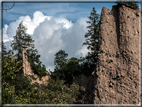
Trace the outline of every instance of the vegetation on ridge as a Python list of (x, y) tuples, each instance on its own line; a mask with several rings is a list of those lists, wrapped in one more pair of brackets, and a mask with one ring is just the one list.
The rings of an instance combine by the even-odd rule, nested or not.
[(134, 7), (135, 9), (139, 9), (139, 7), (137, 3), (138, 3), (138, 0), (134, 0), (133, 2), (129, 0), (130, 1), (124, 0), (116, 0), (118, 1), (114, 3), (118, 4), (121, 3), (125, 3), (129, 5)]

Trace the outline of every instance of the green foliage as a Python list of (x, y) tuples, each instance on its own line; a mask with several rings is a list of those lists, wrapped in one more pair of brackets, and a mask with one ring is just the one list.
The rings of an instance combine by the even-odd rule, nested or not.
[(88, 45), (88, 47), (87, 48), (92, 51), (94, 51), (92, 52), (96, 51), (98, 38), (99, 36), (99, 14), (96, 13), (95, 7), (93, 7), (93, 9), (89, 17), (88, 16), (89, 20), (90, 21), (85, 21), (90, 25), (86, 27), (89, 29), (87, 33), (85, 35), (86, 41), (82, 44), (84, 45)]
[(21, 91), (30, 91), (28, 92), (32, 91), (33, 87), (34, 86), (30, 84), (31, 82), (31, 81), (28, 76), (18, 75), (16, 78), (15, 86), (16, 92), (17, 95), (21, 95)]
[(56, 80), (51, 79), (49, 84), (48, 85), (48, 91), (47, 89), (49, 100), (50, 98), (50, 102), (52, 102), (54, 104), (73, 104), (78, 98), (79, 93), (80, 95), (79, 91), (79, 87), (78, 85), (74, 83), (69, 86), (71, 87), (69, 87), (66, 85), (65, 85), (63, 80), (59, 80), (59, 79), (55, 81)]
[(36, 78), (32, 75), (30, 75), (28, 76), (34, 80), (38, 79)]
[(19, 25), (18, 29), (17, 27), (16, 35), (13, 37), (14, 39), (11, 44), (11, 46), (14, 52), (15, 50), (17, 53), (15, 56), (17, 60), (17, 61), (22, 60), (22, 45), (30, 46), (29, 42), (30, 44), (30, 40), (27, 39), (27, 36), (30, 36), (26, 34), (27, 27), (26, 29), (24, 26), (22, 21)]
[(94, 59), (94, 63), (97, 62), (98, 48), (99, 33), (99, 24), (100, 26), (99, 13), (98, 15), (95, 9), (95, 7), (93, 7), (93, 8), (89, 17), (88, 16), (89, 20), (90, 21), (85, 21), (90, 25), (86, 27), (89, 29), (87, 33), (85, 35), (86, 40), (83, 44), (83, 45), (87, 45), (87, 48), (92, 52), (88, 53), (92, 55), (91, 56), (93, 55), (92, 59), (93, 57)]
[(67, 59), (66, 59), (68, 56), (67, 52), (66, 54), (64, 50), (61, 50), (59, 51), (55, 54), (54, 64), (56, 69), (57, 68), (62, 68), (67, 61)]
[[(60, 51), (55, 54), (55, 55), (56, 62), (61, 62), (59, 63), (63, 65), (62, 66), (56, 65), (55, 70), (54, 68), (54, 72), (50, 72), (51, 74), (50, 76), (56, 80), (56, 79), (60, 79), (65, 81), (65, 84), (69, 84), (69, 85), (73, 83), (74, 79), (72, 78), (76, 75), (78, 75), (82, 73), (86, 75), (87, 76), (91, 75), (92, 71), (94, 71), (95, 65), (97, 65), (93, 62), (95, 62), (94, 59), (94, 54), (88, 53), (88, 55), (86, 57), (78, 59), (78, 58), (73, 57), (69, 59), (67, 59), (67, 57), (61, 57), (64, 58), (63, 60), (59, 60), (61, 59), (56, 57), (59, 57), (57, 56), (56, 55), (59, 55), (58, 53), (62, 51)], [(64, 51), (63, 55), (60, 54), (60, 55), (61, 56), (67, 55), (65, 56), (69, 55)]]
[[(28, 48), (27, 47), (28, 61), (29, 61), (31, 65), (33, 70), (40, 78), (40, 80), (42, 76), (46, 76), (47, 75), (47, 71), (46, 70), (45, 65), (43, 65), (39, 58), (40, 58), (40, 55), (38, 55), (38, 52), (33, 43), (34, 41), (30, 35), (26, 34), (26, 32), (27, 28), (23, 25), (23, 23), (22, 21), (19, 25), (18, 29), (17, 27), (16, 35), (14, 36), (14, 40), (12, 42), (11, 46), (14, 52), (15, 50), (16, 54), (15, 56), (17, 61), (22, 60), (22, 45), (26, 45)], [(22, 62), (21, 65), (22, 67)]]
[[(3, 55), (2, 68), (3, 72), (2, 73), (2, 83), (3, 81), (2, 88), (3, 92), (2, 93), (2, 103), (5, 104), (66, 104), (71, 103), (69, 104), (76, 102), (79, 93), (79, 89), (78, 85), (74, 83), (70, 84), (70, 86), (65, 84), (65, 81), (61, 80), (57, 80), (51, 79), (48, 86), (40, 85), (37, 83), (31, 84), (31, 80), (30, 77), (32, 76), (24, 75), (20, 75), (16, 72), (22, 64), (22, 54), (22, 50), (21, 45), (29, 45), (29, 47), (27, 51), (29, 56), (28, 55), (28, 59), (31, 64), (34, 71), (41, 77), (44, 75), (48, 75), (47, 74), (45, 65), (41, 64), (40, 60), (39, 59), (40, 55), (37, 55), (37, 50), (33, 48), (35, 46), (31, 44), (32, 45), (30, 48), (30, 41), (32, 41), (31, 37), (27, 35), (26, 34), (24, 30), (27, 29), (22, 25), (22, 21), (18, 28), (17, 33), (12, 44), (11, 45), (14, 51), (20, 52), (15, 54), (11, 51), (5, 55)], [(78, 64), (77, 58), (71, 58), (68, 62), (66, 58), (68, 56), (67, 55), (64, 51), (60, 51), (57, 55), (57, 60), (55, 60), (57, 70), (61, 69), (68, 70), (69, 74), (64, 74), (69, 76), (69, 75), (72, 71), (71, 67), (72, 68), (75, 69), (77, 62)], [(29, 39), (26, 42), (25, 38)], [(63, 66), (64, 63), (67, 66)], [(21, 34), (20, 32), (19, 30), (21, 30)], [(26, 37), (23, 36), (26, 35)]]
[(80, 70), (80, 68), (79, 59), (73, 57), (69, 59), (67, 59), (68, 54), (66, 53), (64, 52), (66, 51), (61, 50), (55, 54), (55, 67), (54, 72), (51, 72), (51, 77), (55, 79), (56, 80), (58, 78), (62, 80), (65, 80), (65, 83), (68, 84), (72, 84), (73, 80), (73, 76), (74, 72), (79, 72)]
[(15, 91), (13, 87), (15, 87), (9, 84), (10, 83), (5, 83), (4, 85), (3, 83), (2, 90), (2, 103), (4, 104), (8, 104), (13, 103), (13, 97), (14, 91)]
[(30, 63), (34, 72), (41, 78), (43, 76), (47, 75), (46, 68), (39, 59), (40, 55), (37, 54), (37, 50), (34, 47), (34, 43), (33, 45), (34, 40), (32, 40), (31, 36), (26, 34), (26, 29), (23, 25), (22, 22), (20, 23), (13, 41), (11, 45), (13, 50), (17, 52), (15, 56), (12, 53), (4, 57), (3, 62), (3, 71), (4, 69), (3, 76), (3, 95), (2, 93), (3, 100), (3, 104), (8, 104), (6, 103), (13, 104), (72, 104), (78, 102), (80, 102), (79, 99), (83, 99), (78, 97), (83, 95), (79, 89), (79, 85), (75, 84), (74, 81), (74, 76), (75, 76), (82, 73), (88, 76), (90, 76), (92, 72), (95, 69), (97, 61), (98, 42), (99, 28), (99, 19), (98, 21), (99, 16), (100, 15), (96, 14), (96, 11), (94, 7), (89, 18), (91, 20), (86, 22), (90, 25), (87, 28), (89, 29), (85, 36), (86, 40), (84, 44), (82, 45), (87, 45), (89, 50), (91, 50), (86, 57), (78, 59), (78, 58), (73, 57), (69, 59), (68, 58), (67, 59), (68, 55), (64, 50), (61, 50), (55, 54), (55, 58), (54, 61), (55, 67), (54, 72), (50, 72), (51, 79), (47, 82), (49, 82), (47, 86), (43, 85), (39, 85), (38, 83), (31, 84), (31, 79), (28, 77), (32, 77), (30, 76), (16, 75), (17, 70), (22, 64), (22, 49), (21, 45), (25, 45), (28, 46), (27, 52), (28, 54), (28, 60)]
[[(92, 70), (93, 72), (96, 66), (95, 60), (94, 56), (95, 57), (93, 53), (88, 52), (88, 55), (85, 57), (80, 59), (80, 61), (81, 73), (85, 74), (86, 76), (90, 76), (92, 72)], [(96, 57), (97, 57), (97, 56), (96, 55)]]
[(17, 75), (17, 71), (19, 68), (19, 66), (22, 62), (22, 60), (21, 60), (17, 62), (14, 57), (14, 55), (11, 51), (11, 53), (9, 53), (9, 55), (4, 57), (2, 63), (2, 91), (3, 91), (2, 94), (2, 103), (7, 104), (24, 103), (24, 97), (20, 97), (18, 96), (23, 96), (23, 91), (31, 92), (32, 90), (32, 85), (30, 84), (30, 80), (25, 76), (19, 75), (18, 77)]
[[(37, 89), (32, 88), (28, 89), (15, 90), (14, 88), (15, 87), (8, 84), (4, 84), (6, 85), (4, 89), (3, 87), (3, 104), (71, 104), (77, 101), (78, 99), (78, 95), (80, 94), (78, 90), (80, 90), (79, 89), (78, 85), (74, 83), (69, 87), (66, 85), (65, 85), (63, 80), (59, 80), (55, 81), (56, 80), (51, 79), (48, 86), (41, 86), (37, 85)], [(22, 82), (26, 85), (25, 86), (31, 85), (27, 83), (25, 83), (29, 81)], [(25, 78), (24, 76), (23, 78)], [(22, 84), (21, 85), (22, 87)]]
[(15, 61), (14, 54), (12, 53), (8, 53), (10, 54), (6, 57), (7, 56), (3, 57), (2, 62), (2, 84), (3, 82), (2, 87), (2, 91), (3, 89), (2, 96), (2, 102), (4, 103), (8, 103), (12, 102), (11, 103), (13, 102), (12, 97), (12, 96), (14, 92), (14, 88), (13, 90), (14, 84), (16, 81), (16, 76), (17, 70), (19, 66), (22, 61), (21, 60), (17, 62)]
[(45, 65), (41, 64), (41, 62), (40, 62), (37, 64), (33, 62), (31, 60), (29, 61), (32, 67), (33, 71), (37, 74), (38, 74), (38, 76), (41, 80), (42, 77), (47, 75), (47, 73)]
[(130, 0), (132, 1), (128, 0), (129, 1), (125, 0), (117, 0), (117, 2), (114, 2), (118, 5), (120, 3), (126, 3), (131, 6), (132, 6), (136, 9), (139, 9), (139, 7), (137, 3), (138, 3), (138, 0), (132, 0), (134, 1)]
[(66, 85), (65, 85), (63, 80), (58, 80), (56, 81), (52, 79), (49, 81), (49, 85), (47, 86), (41, 86), (37, 83), (31, 84), (31, 80), (29, 77), (31, 76), (17, 75), (16, 76), (17, 71), (15, 70), (19, 69), (16, 67), (22, 62), (17, 62), (16, 63), (13, 52), (11, 54), (4, 58), (3, 61), (3, 69), (2, 78), (3, 82), (2, 87), (3, 92), (2, 93), (2, 103), (5, 104), (64, 104), (73, 103), (77, 100), (79, 92), (78, 89), (79, 89), (78, 85), (74, 83), (69, 86), (71, 87), (69, 87)]
[[(51, 78), (57, 81), (57, 84), (53, 83), (56, 85), (54, 86), (53, 84), (53, 86), (49, 84), (49, 85), (47, 86), (52, 87), (53, 90), (51, 91), (54, 91), (58, 89), (61, 91), (61, 89), (59, 85), (58, 80), (62, 80), (64, 81), (64, 85), (66, 85), (70, 87), (72, 87), (75, 81), (78, 85), (78, 81), (76, 81), (75, 76), (82, 74), (86, 74), (84, 75), (89, 76), (93, 73), (91, 72), (94, 71), (96, 63), (95, 65), (94, 61), (95, 63), (94, 58), (94, 54), (88, 53), (88, 55), (86, 57), (78, 59), (78, 58), (73, 57), (69, 59), (68, 60), (66, 56), (66, 63), (64, 63), (62, 67), (56, 67), (56, 69), (54, 69), (54, 72), (51, 72)], [(82, 101), (82, 97), (80, 96), (84, 96), (86, 92), (85, 93), (80, 90), (77, 92), (81, 93), (77, 96), (77, 100), (74, 101), (74, 103), (84, 103), (79, 101)], [(76, 91), (76, 89), (72, 89), (75, 91)], [(56, 98), (51, 98), (54, 99)], [(60, 63), (62, 63), (61, 61)], [(67, 103), (69, 103), (68, 101)]]
[(12, 53), (11, 52), (8, 56), (3, 58), (2, 61), (2, 79), (4, 83), (6, 82), (7, 84), (7, 82), (11, 84), (12, 81), (10, 80), (15, 80), (16, 75), (17, 71), (19, 68), (19, 66), (22, 62), (22, 60), (21, 60), (17, 62), (16, 61), (14, 57), (14, 54)]

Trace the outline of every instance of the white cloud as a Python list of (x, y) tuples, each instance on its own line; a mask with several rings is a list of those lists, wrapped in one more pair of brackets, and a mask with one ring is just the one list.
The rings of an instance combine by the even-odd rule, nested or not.
[(34, 30), (38, 25), (39, 27), (40, 22), (41, 23), (46, 19), (50, 20), (51, 17), (49, 16), (45, 16), (41, 13), (43, 12), (38, 11), (34, 12), (32, 21), (31, 18), (28, 16), (26, 16), (24, 21), (23, 24), (25, 26), (28, 28), (27, 33), (31, 35), (33, 34)]
[(34, 11), (33, 18), (34, 19), (29, 18), (31, 17), (27, 15), (28, 16), (22, 16), (18, 18), (20, 19), (18, 19), (14, 22), (10, 23), (9, 27), (8, 25), (4, 25), (3, 32), (3, 40), (5, 41), (9, 41), (9, 39), (10, 39), (14, 38), (12, 37), (16, 35), (16, 31), (19, 24), (23, 19), (23, 25), (28, 28), (27, 31), (28, 34), (32, 35), (34, 31), (35, 28), (46, 19), (50, 20), (51, 16), (44, 16), (40, 11), (36, 11), (35, 13)]
[(58, 18), (57, 20), (56, 18), (56, 23), (63, 23), (65, 25), (63, 27), (68, 29), (69, 28), (73, 25), (72, 22), (67, 20), (68, 19), (62, 18)]
[(29, 16), (23, 17), (22, 18), (24, 19), (23, 24), (25, 26), (28, 28), (27, 31), (28, 34), (32, 35), (34, 31), (34, 30), (38, 25), (39, 27), (40, 22), (41, 23), (46, 19), (50, 20), (51, 16), (45, 16), (41, 13), (43, 12), (37, 11), (35, 12), (34, 12), (32, 21), (31, 18)]
[(48, 71), (51, 70), (49, 71), (54, 71), (54, 67), (53, 66), (49, 66), (45, 69)]
[(66, 50), (64, 51), (69, 54), (69, 58), (72, 57), (78, 57), (78, 58), (82, 56), (84, 57), (87, 53), (89, 51), (85, 48), (87, 47), (82, 47), (83, 42), (85, 42), (85, 40), (84, 36), (87, 30), (86, 27), (87, 26), (86, 22), (87, 18), (82, 18), (78, 19), (76, 23), (72, 23), (72, 22), (64, 18), (57, 18), (49, 16), (45, 16), (42, 12), (38, 11), (35, 11), (33, 15), (33, 19), (32, 19), (27, 15), (28, 16), (23, 16), (18, 19), (14, 22), (10, 23), (9, 27), (8, 25), (5, 25), (4, 28), (4, 39), (5, 41), (14, 36), (15, 36), (17, 27), (18, 27), (19, 23), (23, 20), (23, 24), (27, 27), (27, 33), (30, 34), (35, 41), (35, 47), (38, 51), (38, 52), (41, 56), (41, 60), (46, 67), (47, 71), (49, 68), (52, 72), (54, 69), (54, 58), (55, 53), (62, 49), (62, 50)]
[(4, 42), (9, 41), (9, 37), (7, 36), (6, 32), (8, 28), (8, 26), (9, 25), (5, 24), (3, 30), (3, 38)]
[(77, 51), (76, 54), (77, 55), (84, 57), (86, 56), (89, 51), (88, 52), (87, 46), (83, 46), (83, 48)]
[[(3, 30), (3, 40), (4, 42), (8, 42), (13, 40), (13, 36), (17, 35), (16, 34), (16, 31), (19, 24), (22, 20), (26, 20), (30, 18), (26, 16), (25, 17), (23, 16), (21, 17), (14, 22), (11, 22), (9, 25), (5, 24)], [(8, 46), (8, 48), (9, 48), (9, 47)]]

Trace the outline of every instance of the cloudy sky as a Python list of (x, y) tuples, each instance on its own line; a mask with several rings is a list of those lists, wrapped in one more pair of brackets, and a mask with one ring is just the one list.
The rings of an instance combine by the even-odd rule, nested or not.
[[(12, 9), (7, 11), (8, 12), (3, 11), (3, 40), (8, 49), (10, 49), (11, 40), (13, 40), (13, 36), (15, 36), (17, 27), (22, 20), (24, 25), (27, 29), (27, 33), (30, 34), (35, 41), (35, 47), (38, 51), (38, 52), (41, 56), (41, 60), (44, 65), (45, 65), (47, 70), (49, 70), (49, 68), (52, 72), (54, 69), (54, 61), (55, 53), (62, 49), (62, 50), (66, 50), (64, 51), (69, 54), (69, 58), (73, 57), (77, 57), (78, 58), (82, 56), (83, 57), (87, 54), (88, 50), (87, 50), (86, 46), (82, 46), (82, 45), (85, 40), (84, 36), (87, 31), (86, 26), (87, 28), (87, 23), (85, 22), (89, 19), (86, 17), (90, 16), (90, 12), (94, 6), (98, 14), (101, 14), (101, 11), (102, 7), (106, 7), (111, 10), (112, 9), (112, 5), (115, 5), (115, 3), (44, 3), (38, 3), (40, 2), (35, 3), (33, 2), (29, 3), (25, 3), (19, 2), (20, 3), (15, 3), (15, 5)], [(12, 4), (10, 3), (6, 3), (3, 5), (12, 6)]]

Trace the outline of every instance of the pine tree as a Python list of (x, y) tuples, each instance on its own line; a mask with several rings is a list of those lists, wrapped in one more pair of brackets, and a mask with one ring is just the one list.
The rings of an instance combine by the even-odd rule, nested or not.
[(86, 40), (83, 44), (83, 45), (87, 45), (88, 47), (87, 48), (92, 51), (87, 55), (92, 56), (90, 58), (92, 59), (94, 63), (97, 62), (98, 47), (99, 32), (99, 22), (100, 24), (99, 18), (99, 14), (96, 13), (95, 7), (93, 7), (93, 11), (92, 9), (90, 16), (88, 17), (89, 19), (89, 21), (85, 21), (90, 25), (86, 27), (89, 29), (87, 33), (85, 35)]
[(16, 35), (13, 37), (14, 39), (11, 44), (12, 50), (16, 52), (16, 57), (17, 61), (22, 60), (22, 45), (25, 45), (29, 48), (34, 48), (34, 44), (31, 44), (35, 41), (31, 39), (30, 35), (27, 35), (26, 32), (27, 28), (24, 27), (23, 22), (23, 20), (19, 25), (18, 29), (17, 27)]
[(67, 59), (68, 54), (63, 50), (58, 51), (55, 55), (55, 57), (54, 61), (55, 67), (54, 72), (51, 72), (51, 78), (55, 79), (55, 80), (59, 78), (59, 79), (64, 80), (65, 80), (65, 83), (71, 85), (73, 81), (73, 77), (74, 73), (80, 73), (80, 68), (81, 70), (79, 63), (79, 59), (78, 59), (74, 57), (73, 57), (69, 59)]
[(55, 55), (54, 64), (56, 67), (54, 68), (62, 68), (62, 67), (67, 61), (68, 54), (64, 52), (66, 51), (63, 50), (58, 51)]
[[(22, 60), (22, 45), (26, 45), (28, 47), (27, 49), (28, 57), (28, 61), (29, 61), (31, 65), (33, 70), (40, 78), (41, 80), (41, 77), (47, 75), (47, 74), (46, 70), (45, 65), (43, 65), (39, 58), (40, 58), (40, 55), (38, 55), (38, 52), (36, 48), (35, 50), (34, 41), (30, 35), (26, 33), (27, 28), (23, 25), (23, 20), (19, 25), (18, 29), (17, 27), (16, 35), (14, 36), (14, 40), (12, 42), (11, 46), (14, 52), (15, 50), (16, 54), (15, 56), (17, 61)], [(22, 67), (22, 64), (21, 65)]]

